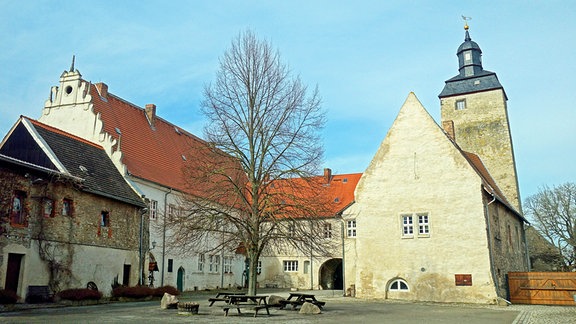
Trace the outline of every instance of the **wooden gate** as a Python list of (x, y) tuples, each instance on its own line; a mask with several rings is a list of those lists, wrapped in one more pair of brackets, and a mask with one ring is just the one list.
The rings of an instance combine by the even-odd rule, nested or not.
[(530, 304), (553, 305), (576, 305), (576, 273), (572, 272), (510, 272), (508, 275), (508, 280), (510, 296), (510, 301), (514, 304)]

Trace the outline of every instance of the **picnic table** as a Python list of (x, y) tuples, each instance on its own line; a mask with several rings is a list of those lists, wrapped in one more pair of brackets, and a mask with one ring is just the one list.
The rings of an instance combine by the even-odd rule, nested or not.
[(281, 305), (280, 309), (284, 309), (287, 305), (291, 305), (292, 310), (296, 310), (296, 306), (302, 306), (306, 302), (311, 303), (321, 308), (325, 305), (325, 302), (320, 301), (316, 300), (315, 295), (306, 293), (290, 293), (288, 299), (279, 301)]
[(216, 296), (217, 297), (211, 298), (210, 297), (208, 301), (210, 302), (209, 307), (211, 307), (215, 302), (219, 301), (228, 302), (229, 298), (229, 296), (234, 296), (245, 295), (245, 293), (241, 292), (235, 292), (237, 293), (229, 292), (218, 292)]
[(257, 295), (229, 295), (226, 305), (222, 306), (226, 316), (228, 316), (228, 313), (231, 308), (235, 308), (240, 316), (241, 312), (240, 308), (246, 308), (251, 309), (255, 311), (254, 317), (258, 316), (258, 311), (264, 308), (269, 316), (270, 314), (268, 306), (266, 299), (269, 296)]

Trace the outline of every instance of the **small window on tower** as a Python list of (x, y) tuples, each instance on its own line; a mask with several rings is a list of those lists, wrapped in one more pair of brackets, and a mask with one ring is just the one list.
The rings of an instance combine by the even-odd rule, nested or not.
[(458, 110), (462, 110), (466, 109), (466, 100), (457, 100), (455, 104), (455, 109)]

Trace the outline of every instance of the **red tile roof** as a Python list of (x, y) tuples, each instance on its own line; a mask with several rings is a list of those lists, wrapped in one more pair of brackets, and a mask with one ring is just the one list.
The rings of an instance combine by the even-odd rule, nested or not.
[[(189, 191), (190, 185), (183, 180), (183, 169), (192, 163), (198, 163), (201, 155), (200, 151), (209, 149), (209, 145), (205, 141), (157, 116), (155, 116), (152, 127), (148, 121), (146, 110), (124, 100), (108, 92), (104, 94), (105, 98), (100, 96), (96, 85), (91, 85), (90, 91), (95, 112), (101, 115), (104, 131), (120, 141), (120, 149), (123, 154), (122, 161), (131, 175), (181, 191)], [(122, 135), (118, 134), (118, 129)]]
[[(285, 215), (292, 218), (307, 217), (312, 213), (319, 217), (334, 217), (354, 202), (354, 192), (357, 184), (362, 174), (360, 173), (353, 174), (327, 175), (313, 177), (309, 179), (296, 178), (292, 179), (288, 179), (274, 180), (268, 190), (272, 197), (276, 197), (283, 201), (276, 201), (274, 209), (278, 209), (277, 216), (282, 217)], [(276, 207), (286, 204), (286, 208), (278, 207)]]

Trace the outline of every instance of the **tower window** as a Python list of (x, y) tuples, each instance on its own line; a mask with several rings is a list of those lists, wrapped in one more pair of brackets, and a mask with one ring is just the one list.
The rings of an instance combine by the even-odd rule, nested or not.
[(466, 100), (464, 99), (462, 100), (457, 100), (455, 104), (455, 109), (458, 110), (462, 110), (466, 109)]

